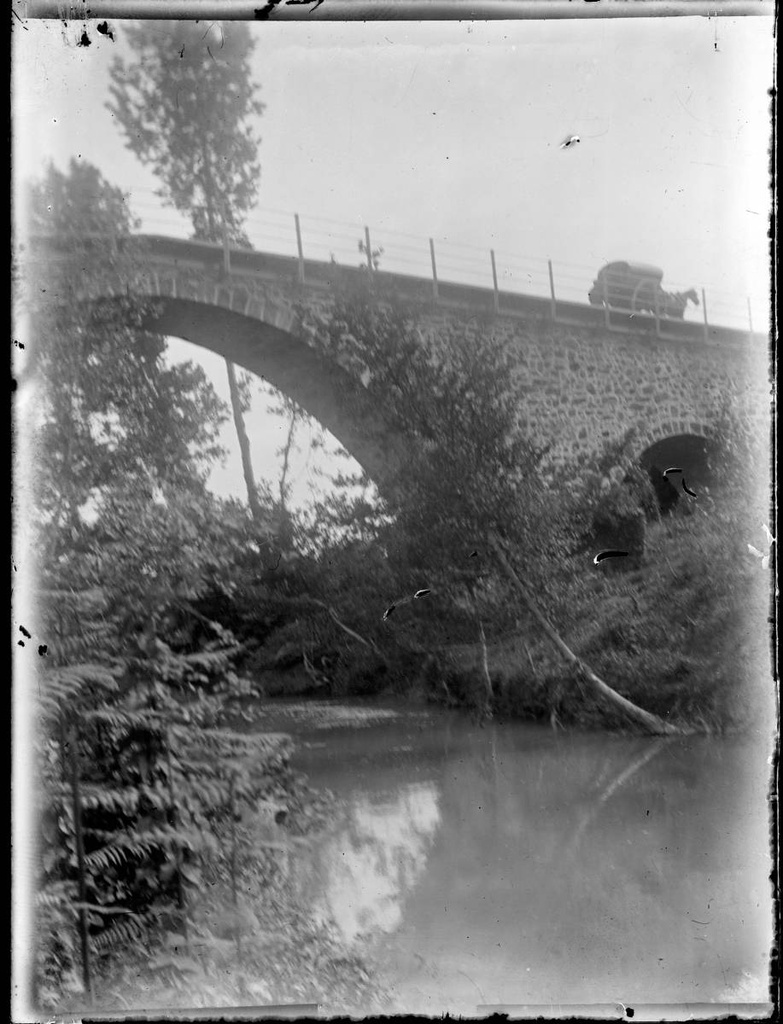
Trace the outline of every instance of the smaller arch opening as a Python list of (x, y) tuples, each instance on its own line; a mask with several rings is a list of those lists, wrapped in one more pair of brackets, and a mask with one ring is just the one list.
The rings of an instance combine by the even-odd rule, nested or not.
[[(667, 437), (649, 446), (641, 455), (639, 463), (647, 474), (655, 491), (661, 513), (670, 513), (679, 503), (682, 496), (682, 483), (684, 479), (691, 490), (698, 494), (715, 486), (715, 469), (719, 461), (720, 453), (718, 443), (708, 438), (693, 434), (680, 434)], [(665, 471), (674, 467), (681, 469), (683, 474), (671, 481), (664, 475)]]

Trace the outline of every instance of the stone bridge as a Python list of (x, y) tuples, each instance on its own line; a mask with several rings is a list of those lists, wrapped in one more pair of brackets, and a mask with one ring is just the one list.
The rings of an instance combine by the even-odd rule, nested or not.
[[(713, 326), (676, 321), (551, 300), (375, 271), (400, 297), (421, 307), (420, 327), (434, 331), (454, 321), (477, 324), (517, 354), (523, 421), (531, 435), (554, 443), (553, 458), (588, 457), (632, 428), (636, 429), (636, 461), (683, 465), (694, 481), (703, 473), (716, 423), (727, 398), (744, 419), (768, 437), (771, 393), (767, 336)], [(299, 323), (295, 308), (301, 303), (322, 307), (330, 302), (336, 273), (345, 282), (361, 278), (368, 270), (155, 236), (142, 236), (144, 272), (130, 290), (160, 300), (146, 326), (162, 335), (179, 337), (209, 349), (255, 373), (291, 397), (328, 429), (376, 481), (381, 481), (396, 441), (385, 433), (383, 411), (373, 399), (344, 401), (348, 370), (314, 351)], [(129, 282), (117, 282), (116, 294), (127, 295)], [(110, 299), (112, 290), (91, 299)]]

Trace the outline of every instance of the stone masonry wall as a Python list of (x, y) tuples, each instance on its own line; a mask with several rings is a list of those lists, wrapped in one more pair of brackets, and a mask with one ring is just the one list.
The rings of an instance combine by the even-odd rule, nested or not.
[[(768, 352), (761, 341), (748, 338), (745, 344), (692, 340), (661, 340), (653, 334), (626, 334), (590, 326), (570, 326), (539, 318), (471, 316), (466, 310), (448, 309), (433, 303), (425, 309), (421, 321), (424, 333), (436, 332), (448, 323), (462, 322), (469, 330), (489, 330), (499, 343), (514, 348), (520, 365), (517, 379), (524, 426), (535, 436), (555, 443), (553, 458), (560, 460), (596, 453), (606, 442), (620, 439), (631, 427), (637, 429), (637, 456), (652, 443), (679, 433), (708, 437), (727, 399), (751, 427), (768, 437), (771, 389)], [(250, 275), (232, 274), (227, 280), (216, 280), (214, 271), (173, 264), (155, 265), (154, 260), (132, 289), (150, 296), (174, 297), (225, 308), (301, 336), (294, 309), (301, 300), (322, 308), (330, 302), (327, 292), (299, 287), (294, 279), (270, 283)]]
[[(519, 364), (517, 383), (524, 408), (523, 422), (532, 435), (556, 442), (556, 454), (566, 458), (593, 453), (605, 442), (621, 438), (630, 427), (637, 430), (639, 454), (652, 443), (675, 434), (690, 434), (709, 437), (726, 399), (753, 430), (768, 432), (771, 389), (767, 352), (757, 347), (718, 346), (711, 342), (662, 340), (652, 336), (631, 335), (547, 322), (497, 317), (488, 328), (500, 343), (514, 348)], [(430, 328), (435, 331), (445, 318), (441, 315), (431, 316)]]

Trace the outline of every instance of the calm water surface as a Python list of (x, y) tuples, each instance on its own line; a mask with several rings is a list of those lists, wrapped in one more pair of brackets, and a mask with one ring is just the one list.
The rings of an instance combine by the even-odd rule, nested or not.
[(400, 1009), (425, 1013), (474, 1013), (481, 1004), (765, 1002), (772, 919), (767, 798), (770, 752), (759, 738), (656, 739), (564, 732), (521, 723), (494, 723), (481, 728), (461, 714), (394, 704), (353, 702), (275, 703), (266, 708), (265, 727), (290, 732), (300, 743), (295, 766), (338, 796), (338, 816), (299, 873), (317, 914), (336, 922), (346, 941), (373, 956)]

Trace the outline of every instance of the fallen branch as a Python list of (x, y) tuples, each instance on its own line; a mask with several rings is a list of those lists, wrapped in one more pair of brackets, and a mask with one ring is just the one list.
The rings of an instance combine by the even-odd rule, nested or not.
[(331, 607), (324, 604), (323, 606), (336, 624), (340, 628), (349, 635), (368, 648), (385, 661), (385, 659), (376, 645), (371, 641), (364, 638), (355, 631), (342, 622)]
[(490, 534), (489, 541), (501, 567), (520, 595), (528, 609), (541, 626), (547, 636), (568, 662), (576, 668), (581, 678), (600, 696), (617, 709), (655, 735), (681, 734), (682, 730), (666, 722), (658, 716), (646, 711), (622, 696), (600, 679), (565, 643), (540, 610), (531, 594), (509, 562), (499, 540), (494, 534)]
[(318, 599), (310, 597), (298, 597), (296, 598), (285, 598), (282, 603), (290, 607), (311, 608), (315, 607), (327, 612), (337, 626), (350, 636), (369, 649), (386, 663), (386, 659), (380, 650), (374, 642), (365, 638), (341, 621), (330, 605)]
[(534, 662), (530, 651), (527, 643), (523, 641), (524, 647), (533, 672), (535, 678), (538, 679), (538, 672)]

